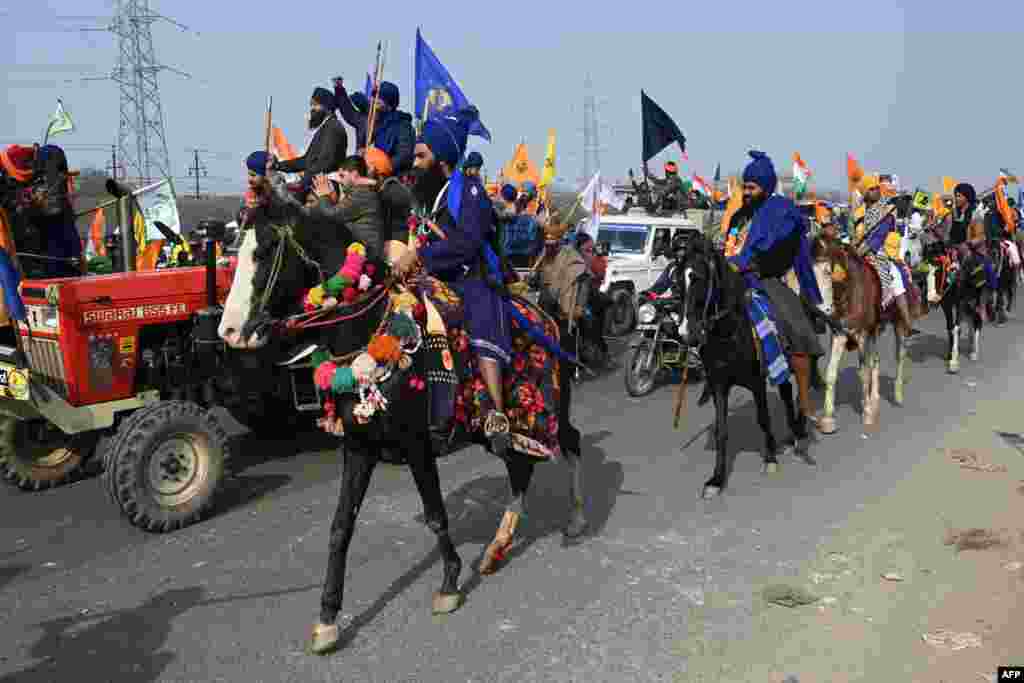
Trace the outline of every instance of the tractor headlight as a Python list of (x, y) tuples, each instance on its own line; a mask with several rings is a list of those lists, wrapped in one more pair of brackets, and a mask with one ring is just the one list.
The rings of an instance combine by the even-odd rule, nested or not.
[(58, 327), (58, 308), (55, 306), (47, 306), (43, 312), (43, 326), (48, 328), (55, 329)]
[(656, 316), (656, 310), (653, 305), (646, 303), (639, 307), (638, 314), (638, 319), (641, 324), (649, 324), (653, 322)]
[(30, 304), (26, 305), (27, 321), (31, 327), (42, 328), (55, 331), (59, 331), (59, 311), (57, 305), (46, 305)]

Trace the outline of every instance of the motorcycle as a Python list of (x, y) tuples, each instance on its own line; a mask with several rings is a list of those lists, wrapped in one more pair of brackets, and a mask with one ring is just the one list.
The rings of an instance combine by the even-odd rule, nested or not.
[(686, 367), (699, 378), (703, 370), (699, 355), (683, 344), (677, 331), (682, 319), (677, 312), (680, 303), (677, 297), (660, 297), (646, 300), (638, 308), (637, 339), (630, 345), (633, 350), (625, 374), (625, 385), (628, 394), (633, 397), (641, 397), (650, 394), (656, 386), (660, 375), (666, 370), (681, 370)]

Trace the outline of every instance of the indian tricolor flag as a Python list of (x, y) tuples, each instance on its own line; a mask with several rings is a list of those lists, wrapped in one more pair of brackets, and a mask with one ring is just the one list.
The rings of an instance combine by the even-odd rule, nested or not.
[(806, 191), (808, 179), (811, 175), (811, 172), (797, 151), (793, 156), (793, 167), (794, 189), (794, 194), (798, 196), (802, 194)]
[(693, 188), (705, 197), (710, 197), (712, 192), (712, 188), (705, 180), (695, 173), (691, 177)]

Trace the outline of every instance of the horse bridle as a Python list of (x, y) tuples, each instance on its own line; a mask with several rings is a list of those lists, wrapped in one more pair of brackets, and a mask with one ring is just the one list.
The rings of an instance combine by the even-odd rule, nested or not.
[[(243, 332), (248, 332), (246, 339), (274, 322), (266, 313), (272, 294), (280, 276), (287, 247), (292, 246), (296, 253), (305, 265), (315, 268), (318, 274), (321, 284), (325, 282), (322, 269), (319, 263), (308, 256), (294, 236), (292, 225), (281, 226), (272, 223), (270, 227), (278, 238), (271, 261), (271, 270), (264, 287), (258, 292), (254, 289), (250, 301), (250, 312)], [(255, 228), (250, 225), (244, 225), (239, 233)]]
[[(718, 309), (718, 298), (716, 294), (718, 290), (718, 281), (719, 277), (717, 264), (715, 262), (715, 255), (702, 254), (702, 259), (709, 272), (702, 315), (698, 320), (700, 324), (699, 330), (701, 334), (697, 347), (701, 346), (705, 343), (711, 328), (720, 320), (725, 317), (726, 312)], [(682, 298), (682, 320), (685, 321), (689, 313), (690, 297), (688, 290)], [(714, 306), (715, 314), (709, 317), (709, 313)], [(686, 282), (687, 290), (690, 283)]]
[[(268, 276), (267, 283), (260, 293), (253, 291), (253, 297), (259, 297), (258, 305), (253, 307), (253, 311), (258, 314), (265, 313), (275, 286), (280, 276), (287, 247), (290, 245), (305, 265), (313, 268), (317, 271), (321, 284), (325, 282), (322, 269), (319, 263), (308, 256), (305, 251), (294, 237), (293, 229), (291, 225), (281, 226), (272, 224), (270, 227), (278, 238), (272, 259), (270, 276)], [(242, 229), (248, 230), (253, 228), (249, 226)]]

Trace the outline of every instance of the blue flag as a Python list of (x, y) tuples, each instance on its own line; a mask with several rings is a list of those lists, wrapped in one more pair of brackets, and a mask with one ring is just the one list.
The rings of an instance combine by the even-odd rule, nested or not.
[(373, 95), (373, 80), (370, 74), (368, 72), (364, 88), (364, 93), (368, 101), (372, 99)]
[[(472, 106), (446, 69), (423, 39), (417, 28), (415, 62), (415, 91), (416, 101), (415, 114), (417, 119), (422, 121), (429, 100), (429, 117), (452, 115), (458, 110)], [(471, 125), (469, 133), (491, 141), (491, 135), (484, 125), (478, 120)]]
[(27, 311), (18, 290), (18, 286), (20, 282), (20, 276), (9, 254), (4, 249), (0, 249), (0, 287), (2, 287), (5, 305), (11, 318), (24, 323), (27, 319)]

